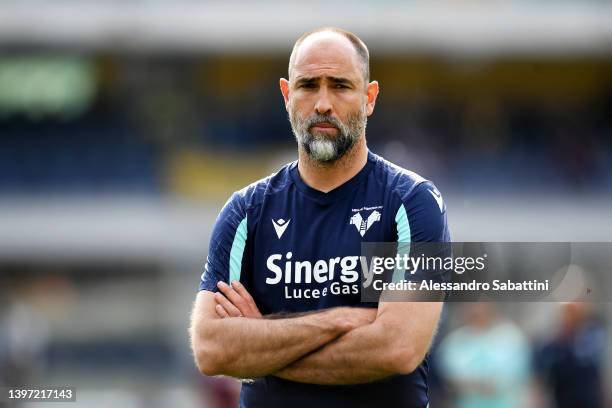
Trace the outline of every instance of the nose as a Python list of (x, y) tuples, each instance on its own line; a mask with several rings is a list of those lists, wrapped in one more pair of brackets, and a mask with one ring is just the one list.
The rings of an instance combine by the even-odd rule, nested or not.
[(321, 114), (326, 114), (331, 113), (332, 109), (332, 104), (327, 89), (324, 88), (326, 87), (322, 87), (318, 93), (318, 97), (317, 101), (315, 105), (315, 109), (316, 113)]

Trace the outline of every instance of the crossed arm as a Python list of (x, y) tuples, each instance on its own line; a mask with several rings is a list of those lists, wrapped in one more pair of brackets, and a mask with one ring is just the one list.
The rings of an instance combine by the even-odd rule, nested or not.
[(437, 325), (442, 306), (442, 302), (380, 302), (378, 309), (341, 307), (308, 314), (272, 319), (262, 317), (253, 299), (238, 281), (230, 285), (219, 283), (220, 294), (201, 290), (197, 297), (193, 312), (190, 333), (196, 364), (202, 373), (208, 375), (222, 374), (242, 378), (252, 378), (267, 375), (273, 375), (294, 381), (317, 384), (349, 384), (370, 382), (396, 374), (410, 373), (420, 364), (428, 349)]

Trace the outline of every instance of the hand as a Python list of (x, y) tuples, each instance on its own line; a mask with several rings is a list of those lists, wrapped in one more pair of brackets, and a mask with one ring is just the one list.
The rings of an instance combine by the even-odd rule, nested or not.
[(253, 299), (244, 286), (238, 281), (233, 281), (231, 286), (222, 281), (218, 281), (217, 286), (221, 292), (215, 293), (214, 297), (217, 304), (215, 308), (216, 312), (221, 318), (234, 317), (261, 318), (262, 316)]

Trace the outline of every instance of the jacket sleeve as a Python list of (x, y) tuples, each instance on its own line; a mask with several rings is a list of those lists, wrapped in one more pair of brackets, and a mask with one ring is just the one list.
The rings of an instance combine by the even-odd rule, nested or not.
[[(451, 255), (450, 236), (447, 221), (446, 206), (440, 193), (432, 182), (425, 181), (420, 183), (402, 198), (396, 217), (398, 249), (399, 254), (409, 254), (412, 258), (421, 257), (423, 262), (428, 258), (445, 258)], [(419, 282), (425, 280), (448, 281), (451, 272), (440, 267), (442, 260), (438, 259), (437, 263), (433, 262), (426, 267), (421, 267), (415, 270), (406, 270), (403, 277), (407, 280)]]
[(230, 282), (239, 279), (247, 237), (247, 214), (239, 194), (235, 193), (223, 207), (215, 222), (209, 244), (209, 251), (199, 285), (199, 290), (218, 291), (217, 286), (218, 281)]

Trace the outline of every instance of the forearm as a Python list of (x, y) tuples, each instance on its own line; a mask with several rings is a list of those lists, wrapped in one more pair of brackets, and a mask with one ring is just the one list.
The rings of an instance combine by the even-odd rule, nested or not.
[(340, 310), (336, 309), (306, 316), (274, 320), (262, 319), (236, 318), (217, 319), (206, 322), (196, 334), (200, 340), (196, 351), (196, 359), (200, 361), (205, 373), (211, 375), (220, 374), (243, 378), (259, 377), (276, 371), (329, 342), (346, 332), (346, 328), (338, 323)]
[(316, 351), (293, 363), (274, 375), (294, 381), (317, 384), (354, 384), (375, 381), (396, 374), (408, 374), (414, 371), (422, 361), (430, 346), (436, 329), (443, 303), (439, 302), (384, 302), (379, 305), (377, 318), (373, 323), (356, 328)]
[(316, 384), (354, 384), (375, 381), (396, 374), (403, 369), (397, 360), (402, 354), (401, 345), (394, 345), (389, 341), (388, 330), (394, 330), (381, 323), (374, 323), (357, 328), (345, 334), (318, 350), (296, 361), (274, 374), (282, 378), (294, 381)]

